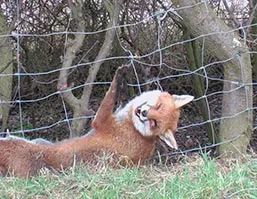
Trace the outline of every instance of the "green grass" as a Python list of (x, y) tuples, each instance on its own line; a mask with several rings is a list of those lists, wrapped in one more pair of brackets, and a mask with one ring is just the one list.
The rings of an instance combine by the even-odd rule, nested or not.
[(186, 199), (191, 199), (195, 198), (199, 199), (236, 198), (257, 198), (257, 160), (253, 158), (244, 162), (235, 161), (213, 160), (203, 157), (198, 156), (173, 166), (154, 166), (148, 165), (137, 168), (112, 169), (107, 167), (102, 166), (96, 169), (78, 166), (62, 173), (54, 173), (47, 171), (42, 172), (36, 177), (28, 179), (23, 179), (12, 177), (0, 178), (0, 198), (80, 198), (97, 198), (101, 199), (108, 198), (140, 198), (145, 199), (150, 198), (165, 199), (163, 198)]

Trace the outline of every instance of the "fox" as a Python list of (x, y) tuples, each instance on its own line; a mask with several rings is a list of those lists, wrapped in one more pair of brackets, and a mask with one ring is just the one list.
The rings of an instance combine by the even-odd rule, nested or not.
[(179, 149), (174, 136), (179, 120), (179, 109), (186, 104), (192, 101), (194, 97), (190, 95), (174, 95), (158, 90), (154, 90), (145, 92), (131, 100), (120, 109), (116, 111), (113, 110), (117, 99), (117, 90), (119, 89), (120, 83), (125, 76), (128, 70), (128, 66), (120, 66), (116, 71), (110, 86), (103, 99), (91, 124), (92, 130), (86, 135), (54, 143), (46, 143), (42, 144), (24, 139), (16, 139), (0, 138), (0, 173), (2, 176), (11, 175), (22, 177), (29, 177), (37, 174), (40, 169), (45, 168), (52, 169), (60, 171), (74, 165), (74, 161), (79, 162), (97, 164), (97, 156), (107, 153), (113, 154), (113, 158), (111, 164), (122, 164), (129, 161), (131, 165), (140, 165), (150, 158), (154, 152), (157, 139), (162, 139), (170, 148)]

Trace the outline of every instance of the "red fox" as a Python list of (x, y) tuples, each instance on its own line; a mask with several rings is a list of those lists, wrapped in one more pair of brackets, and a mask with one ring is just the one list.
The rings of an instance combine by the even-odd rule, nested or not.
[(123, 66), (118, 68), (110, 87), (105, 96), (100, 106), (92, 123), (92, 132), (84, 136), (70, 139), (58, 143), (48, 144), (39, 144), (23, 139), (12, 139), (4, 138), (0, 139), (0, 173), (3, 175), (10, 173), (16, 176), (27, 177), (36, 174), (40, 168), (46, 168), (60, 170), (72, 166), (75, 161), (92, 162), (96, 161), (96, 156), (105, 152), (113, 154), (120, 161), (120, 157), (125, 157), (134, 164), (141, 164), (153, 154), (155, 147), (155, 142), (159, 137), (165, 141), (170, 147), (177, 149), (178, 147), (173, 134), (176, 130), (179, 117), (179, 108), (193, 100), (193, 96), (187, 95), (171, 95), (168, 93), (157, 90), (146, 92), (135, 98), (125, 105), (125, 107), (113, 113), (113, 109), (115, 102), (118, 87), (127, 70), (127, 66)]

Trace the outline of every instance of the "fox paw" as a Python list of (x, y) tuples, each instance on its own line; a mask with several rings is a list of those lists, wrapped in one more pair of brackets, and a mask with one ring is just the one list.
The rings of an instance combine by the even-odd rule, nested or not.
[(122, 105), (125, 101), (127, 99), (122, 99), (124, 98), (128, 98), (123, 94), (127, 93), (127, 74), (129, 71), (130, 67), (125, 65), (124, 66), (120, 66), (116, 71), (115, 77), (114, 79), (116, 87), (115, 88), (116, 95), (116, 99), (118, 103), (118, 104)]
[(126, 75), (128, 72), (130, 67), (126, 65), (124, 65), (120, 66), (116, 71), (116, 75), (115, 75), (116, 77), (115, 78), (118, 84), (119, 84), (121, 83), (123, 79)]

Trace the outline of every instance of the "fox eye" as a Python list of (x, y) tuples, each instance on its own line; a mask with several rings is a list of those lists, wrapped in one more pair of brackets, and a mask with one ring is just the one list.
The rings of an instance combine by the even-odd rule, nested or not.
[(159, 104), (156, 109), (159, 110), (161, 108), (162, 104)]

